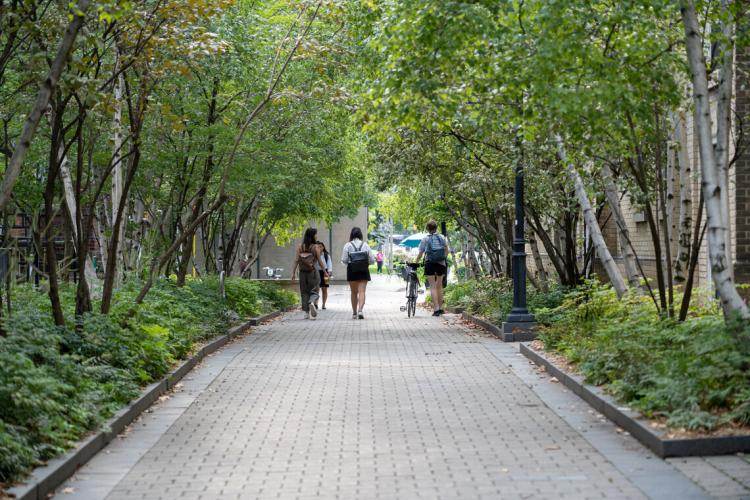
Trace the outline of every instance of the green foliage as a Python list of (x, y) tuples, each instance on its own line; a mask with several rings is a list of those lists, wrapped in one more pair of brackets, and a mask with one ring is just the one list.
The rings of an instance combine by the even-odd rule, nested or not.
[(539, 333), (546, 349), (561, 353), (577, 366), (589, 383), (605, 386), (618, 399), (652, 417), (664, 417), (668, 425), (695, 430), (710, 430), (726, 424), (750, 424), (750, 352), (746, 345), (750, 336), (750, 327), (746, 322), (732, 321), (727, 326), (715, 306), (696, 306), (686, 322), (661, 319), (652, 303), (646, 296), (630, 295), (619, 301), (612, 289), (592, 281), (576, 291), (568, 293), (560, 307), (537, 311), (537, 319), (546, 324)]
[[(52, 325), (47, 295), (30, 287), (18, 287), (14, 294), (15, 313), (3, 322), (8, 336), (0, 338), (0, 482), (9, 482), (19, 479), (25, 471), (60, 453), (112, 415), (119, 408), (139, 394), (139, 387), (163, 377), (176, 361), (187, 356), (197, 342), (220, 334), (228, 327), (227, 306), (246, 317), (295, 304), (296, 295), (271, 284), (233, 278), (227, 280), (228, 299), (226, 305), (219, 297), (217, 279), (189, 280), (186, 286), (179, 288), (170, 280), (160, 280), (132, 317), (128, 313), (140, 285), (137, 281), (127, 282), (116, 294), (115, 307), (110, 315), (90, 314), (62, 328)], [(63, 286), (62, 295), (65, 309), (73, 308), (73, 289)]]
[[(449, 285), (445, 291), (445, 302), (451, 307), (462, 307), (468, 312), (486, 318), (493, 323), (499, 325), (504, 321), (512, 308), (513, 296), (512, 281), (504, 277), (495, 278), (489, 277), (484, 277)], [(565, 292), (563, 288), (553, 285), (549, 292), (540, 292), (529, 286), (527, 290), (527, 302), (530, 312), (534, 313), (539, 309), (555, 307), (562, 302)]]
[(225, 291), (228, 308), (242, 316), (253, 317), (276, 310), (286, 308), (297, 303), (298, 299), (297, 295), (292, 292), (269, 283), (238, 278), (228, 278), (225, 283)]

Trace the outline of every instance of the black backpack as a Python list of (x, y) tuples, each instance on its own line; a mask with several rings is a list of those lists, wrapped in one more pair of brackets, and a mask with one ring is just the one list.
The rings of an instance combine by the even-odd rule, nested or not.
[(349, 261), (350, 270), (354, 272), (366, 272), (369, 268), (369, 251), (363, 250), (364, 242), (361, 243), (359, 248), (357, 249), (352, 241), (351, 248), (357, 250), (353, 252), (349, 252)]

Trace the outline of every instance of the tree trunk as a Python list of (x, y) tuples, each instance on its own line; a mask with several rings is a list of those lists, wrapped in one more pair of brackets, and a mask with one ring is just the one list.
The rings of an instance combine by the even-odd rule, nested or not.
[(629, 286), (635, 289), (640, 288), (640, 278), (634, 253), (632, 247), (628, 227), (621, 207), (620, 198), (617, 187), (614, 182), (612, 172), (609, 166), (605, 163), (602, 169), (602, 177), (604, 184), (605, 194), (618, 230), (618, 244), (624, 261), (624, 265)]
[(733, 25), (730, 20), (732, 16), (729, 8), (732, 0), (721, 0), (721, 6), (722, 16), (726, 16), (722, 25), (722, 40), (717, 45), (720, 60), (717, 111), (717, 121), (715, 155), (720, 189), (722, 216), (722, 220), (725, 226), (724, 236), (726, 256), (729, 263), (728, 272), (734, 281), (734, 271), (733, 260), (729, 195), (729, 148), (731, 125), (731, 104), (733, 88), (733, 66), (734, 60)]
[(80, 29), (83, 24), (86, 12), (91, 4), (91, 0), (79, 0), (70, 13), (72, 17), (60, 43), (58, 50), (45, 79), (41, 84), (35, 103), (26, 119), (12, 156), (5, 170), (3, 181), (0, 187), (0, 211), (4, 210), (10, 200), (13, 189), (20, 174), (21, 168), (27, 155), (40, 120), (48, 105), (52, 94), (63, 71), (67, 64), (75, 40)]
[[(661, 230), (663, 238), (666, 265), (658, 265), (662, 263), (657, 261), (657, 268), (660, 273), (666, 273), (662, 279), (667, 295), (667, 313), (670, 318), (674, 317), (674, 286), (672, 272), (671, 235), (671, 227), (668, 226), (668, 221), (672, 219), (668, 216), (667, 192), (665, 176), (669, 167), (668, 162), (665, 162), (665, 156), (662, 152), (661, 127), (661, 114), (657, 108), (655, 108), (655, 119), (657, 139), (655, 150), (658, 189), (657, 193), (658, 207), (661, 213)], [(661, 254), (657, 254), (659, 259)]]
[(627, 292), (627, 287), (618, 268), (607, 247), (593, 209), (590, 202), (580, 175), (573, 164), (567, 160), (564, 144), (560, 135), (555, 136), (558, 148), (558, 153), (562, 162), (566, 164), (566, 168), (570, 179), (575, 185), (576, 196), (583, 212), (585, 224), (589, 231), (593, 244), (614, 289), (620, 298)]
[[(732, 265), (728, 257), (726, 241), (726, 229), (729, 221), (722, 220), (723, 212), (719, 169), (714, 154), (712, 140), (712, 128), (705, 60), (700, 30), (693, 0), (681, 0), (680, 5), (684, 27), (689, 66), (691, 70), (694, 96), (695, 116), (701, 164), (702, 188), (704, 194), (707, 218), (707, 233), (709, 260), (711, 267), (711, 276), (719, 296), (725, 316), (737, 314), (746, 319), (750, 319), (750, 311), (735, 287), (729, 267)], [(727, 121), (717, 123), (718, 129), (726, 127)]]
[[(134, 301), (135, 304), (141, 304), (155, 281), (157, 270), (163, 268), (164, 266), (181, 245), (187, 242), (188, 235), (193, 234), (199, 225), (211, 214), (221, 207), (225, 200), (225, 196), (219, 196), (212, 205), (197, 217), (165, 251), (161, 256), (153, 258), (148, 277)], [(136, 309), (131, 309), (129, 314), (134, 314)]]
[(530, 228), (528, 236), (529, 244), (531, 248), (532, 254), (539, 279), (540, 290), (545, 293), (549, 291), (549, 286), (547, 274), (544, 265), (534, 233), (533, 229)]
[(692, 217), (692, 188), (691, 167), (688, 155), (687, 132), (685, 116), (681, 114), (678, 119), (677, 132), (678, 144), (677, 159), (679, 167), (680, 199), (678, 242), (677, 254), (675, 259), (673, 276), (676, 283), (683, 283), (685, 279), (685, 274), (690, 257), (693, 224)]
[(696, 226), (693, 235), (693, 239), (692, 246), (689, 252), (690, 256), (687, 268), (687, 278), (685, 282), (683, 296), (678, 318), (679, 321), (685, 321), (688, 313), (693, 289), (694, 278), (697, 267), (700, 250), (705, 232), (706, 226), (704, 225), (701, 229), (704, 202), (703, 191), (700, 191), (699, 201), (697, 215)]
[[(558, 276), (560, 283), (565, 286), (575, 286), (574, 278), (569, 274), (559, 246), (560, 239), (558, 236), (559, 231), (555, 230), (552, 238), (543, 226), (539, 216), (531, 207), (527, 207), (527, 212), (531, 218), (528, 219), (530, 228), (539, 236), (550, 260)], [(558, 246), (555, 245), (553, 238), (557, 240)]]
[(64, 326), (65, 322), (60, 299), (57, 271), (57, 262), (54, 245), (55, 231), (56, 226), (52, 219), (56, 216), (53, 208), (56, 178), (59, 170), (58, 165), (59, 143), (63, 142), (60, 123), (56, 121), (52, 128), (53, 137), (49, 159), (49, 165), (46, 186), (44, 195), (45, 231), (41, 236), (45, 239), (45, 250), (48, 272), (48, 282), (49, 288), (48, 292), (54, 320), (56, 326)]
[[(123, 180), (122, 157), (121, 151), (123, 143), (122, 132), (122, 102), (124, 81), (122, 73), (119, 73), (114, 83), (114, 109), (112, 127), (112, 143), (113, 151), (112, 155), (111, 200), (111, 213), (116, 215), (123, 195)], [(117, 240), (121, 243), (117, 247), (115, 254), (116, 265), (114, 278), (112, 286), (116, 288), (120, 285), (122, 277), (121, 271), (124, 267), (123, 250), (126, 223), (118, 226), (119, 235)], [(119, 55), (115, 65), (115, 72), (119, 72)], [(127, 220), (127, 213), (122, 215)]]
[[(70, 160), (65, 151), (65, 142), (63, 137), (59, 140), (58, 150), (59, 174), (62, 181), (64, 200), (69, 218), (76, 253), (78, 253), (78, 215), (76, 207), (76, 195), (72, 180), (70, 165)], [(79, 272), (85, 272), (89, 280), (95, 280), (97, 277), (92, 260), (87, 258)], [(50, 107), (50, 123), (52, 124), (55, 120), (56, 113), (54, 107)], [(79, 262), (79, 268), (81, 267)]]

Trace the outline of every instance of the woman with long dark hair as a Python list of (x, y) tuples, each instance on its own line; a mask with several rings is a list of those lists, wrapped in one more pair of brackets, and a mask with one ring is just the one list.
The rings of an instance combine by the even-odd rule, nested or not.
[(352, 319), (364, 319), (363, 310), (367, 284), (371, 279), (369, 269), (369, 265), (375, 263), (375, 257), (367, 244), (363, 239), (363, 234), (360, 228), (354, 227), (351, 231), (350, 236), (350, 240), (343, 248), (341, 260), (342, 264), (347, 265), (347, 280), (349, 283), (351, 295), (352, 315)]
[[(315, 266), (316, 262), (320, 265), (322, 269), (326, 269), (325, 264), (321, 257), (321, 252), (320, 248), (317, 244), (317, 228), (308, 228), (305, 232), (302, 243), (297, 247), (295, 260), (292, 272), (292, 280), (294, 280), (298, 267), (299, 269), (299, 281), (301, 302), (302, 308), (305, 313), (305, 318), (310, 318), (314, 319), (317, 315), (317, 308), (316, 303), (319, 297), (320, 275)], [(324, 270), (324, 275), (327, 276), (328, 272)]]

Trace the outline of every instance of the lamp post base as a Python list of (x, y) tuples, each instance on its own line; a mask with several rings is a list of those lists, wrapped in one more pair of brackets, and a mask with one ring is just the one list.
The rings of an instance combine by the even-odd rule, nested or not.
[(521, 342), (532, 341), (537, 337), (534, 331), (535, 319), (532, 314), (518, 314), (510, 313), (506, 321), (502, 323), (502, 329), (503, 341), (508, 342)]

